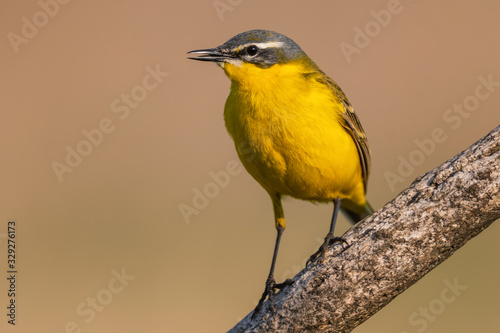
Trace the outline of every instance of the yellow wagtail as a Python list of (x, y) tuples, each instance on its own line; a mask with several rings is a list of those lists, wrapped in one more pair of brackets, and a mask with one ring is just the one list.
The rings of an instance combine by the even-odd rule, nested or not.
[(254, 312), (256, 314), (267, 296), (272, 297), (275, 289), (280, 289), (289, 284), (290, 280), (277, 285), (273, 276), (280, 240), (285, 227), (284, 213), (281, 202), (282, 195), (317, 202), (334, 202), (334, 209), (329, 232), (322, 246), (308, 261), (315, 260), (319, 254), (324, 255), (331, 243), (345, 240), (333, 236), (338, 210), (342, 210), (354, 224), (374, 212), (364, 197), (370, 168), (370, 154), (365, 133), (349, 101), (338, 85), (322, 71), (302, 50), (293, 40), (281, 34), (266, 30), (252, 30), (236, 35), (218, 47), (187, 52), (198, 56), (189, 59), (214, 62), (222, 68), (231, 81), (230, 93), (224, 108), (224, 117), (226, 128), (233, 139), (240, 159), (245, 168), (269, 194), (273, 205), (277, 235), (271, 267), (264, 292)]

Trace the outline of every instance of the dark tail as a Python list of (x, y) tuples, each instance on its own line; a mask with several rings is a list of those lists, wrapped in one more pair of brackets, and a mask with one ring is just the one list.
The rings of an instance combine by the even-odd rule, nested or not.
[(351, 202), (344, 199), (341, 203), (341, 210), (348, 220), (353, 224), (355, 224), (373, 213), (374, 211), (370, 204), (367, 201), (364, 206), (355, 205)]

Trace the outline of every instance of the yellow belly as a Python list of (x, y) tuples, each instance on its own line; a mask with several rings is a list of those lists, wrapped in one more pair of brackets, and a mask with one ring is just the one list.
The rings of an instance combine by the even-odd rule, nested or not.
[(301, 87), (300, 83), (292, 81), (290, 85), (273, 86), (267, 89), (253, 90), (245, 89), (239, 85), (233, 83), (230, 95), (227, 100), (224, 113), (226, 126), (234, 141), (239, 157), (247, 171), (270, 193), (278, 193), (301, 199), (322, 201), (337, 198), (346, 198), (360, 204), (364, 204), (364, 191), (358, 152), (353, 139), (339, 122), (343, 106), (332, 98), (326, 89), (319, 87)]

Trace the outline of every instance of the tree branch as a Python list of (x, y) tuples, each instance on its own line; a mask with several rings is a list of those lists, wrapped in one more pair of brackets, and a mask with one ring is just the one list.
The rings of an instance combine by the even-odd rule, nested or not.
[(467, 149), (436, 168), (417, 178), (410, 186), (380, 210), (351, 228), (343, 237), (351, 246), (341, 253), (341, 245), (334, 245), (323, 262), (318, 262), (301, 271), (293, 279), (294, 283), (275, 295), (273, 301), (277, 311), (272, 315), (267, 301), (258, 315), (252, 320), (250, 314), (228, 332), (349, 332), (385, 306), (398, 295), (416, 282), (500, 217), (500, 125), (486, 136)]

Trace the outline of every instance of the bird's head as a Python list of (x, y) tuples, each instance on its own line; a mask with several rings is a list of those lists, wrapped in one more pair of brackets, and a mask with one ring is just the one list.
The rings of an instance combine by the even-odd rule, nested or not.
[(197, 55), (196, 57), (189, 57), (189, 59), (214, 62), (223, 68), (228, 77), (233, 81), (239, 82), (251, 80), (267, 79), (269, 75), (276, 75), (276, 72), (281, 72), (292, 65), (303, 68), (311, 67), (317, 67), (295, 42), (291, 39), (281, 34), (272, 31), (264, 30), (251, 30), (239, 34), (233, 37), (223, 44), (215, 48), (190, 51), (188, 54)]

